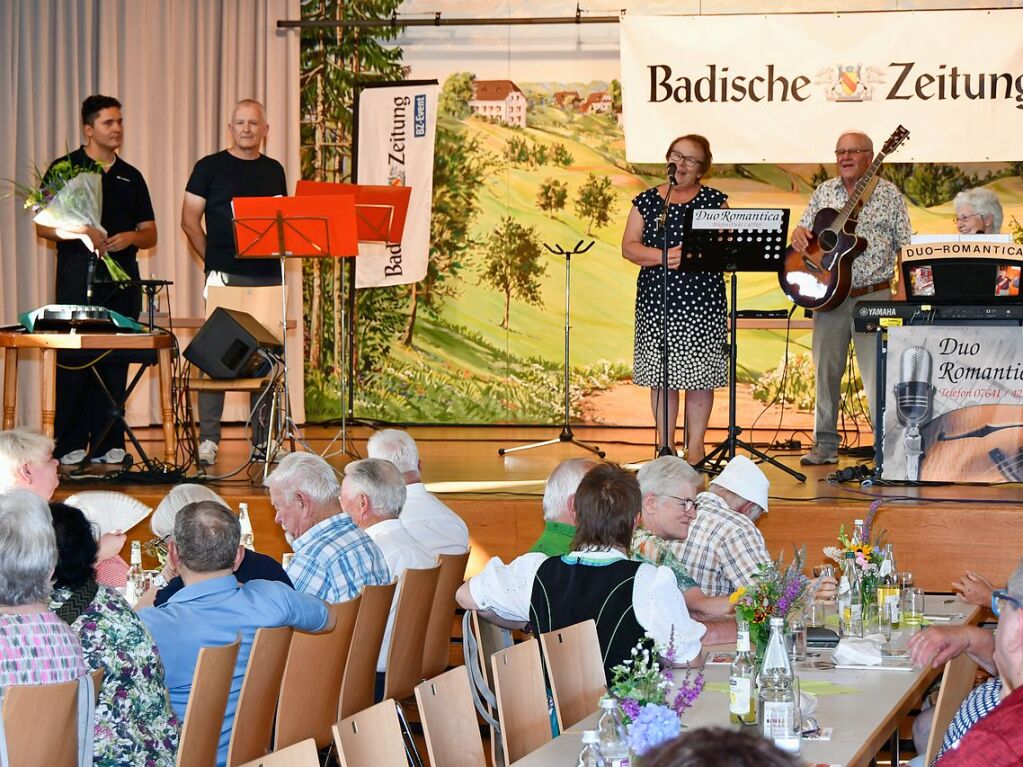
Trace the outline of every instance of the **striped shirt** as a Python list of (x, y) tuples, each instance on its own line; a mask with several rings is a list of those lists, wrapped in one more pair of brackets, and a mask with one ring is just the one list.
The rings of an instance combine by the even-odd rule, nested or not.
[(70, 682), (88, 673), (78, 634), (52, 611), (36, 613), (0, 615), (0, 687), (23, 685), (43, 685)]
[(760, 564), (771, 562), (763, 536), (753, 523), (745, 516), (730, 509), (721, 497), (711, 492), (703, 492), (696, 497), (697, 515), (684, 542), (672, 541), (667, 544), (702, 590), (709, 596), (727, 596), (739, 587), (750, 583)]
[(946, 731), (939, 751), (936, 758), (940, 758), (946, 751), (956, 748), (959, 742), (975, 724), (988, 715), (1000, 703), (1002, 690), (1002, 682), (1000, 678), (996, 677), (986, 681), (973, 689), (967, 696), (960, 705)]
[(391, 582), (391, 575), (381, 549), (344, 513), (340, 513), (316, 524), (293, 542), (294, 556), (286, 571), (296, 590), (316, 596), (329, 603), (343, 602), (358, 596), (364, 585), (381, 585)]

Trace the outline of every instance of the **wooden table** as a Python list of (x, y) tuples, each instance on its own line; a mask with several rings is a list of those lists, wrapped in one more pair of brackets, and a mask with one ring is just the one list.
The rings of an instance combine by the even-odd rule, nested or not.
[[(811, 714), (823, 728), (833, 727), (832, 739), (828, 741), (803, 741), (801, 758), (808, 763), (838, 764), (859, 767), (868, 765), (908, 713), (918, 702), (940, 669), (918, 669), (911, 671), (854, 670), (843, 669), (814, 670), (799, 662), (794, 668), (801, 681), (825, 681), (859, 689), (856, 693), (817, 696), (817, 709)], [(546, 745), (514, 763), (512, 767), (559, 767), (574, 763), (581, 749), (582, 730), (595, 728), (598, 714), (594, 713)], [(682, 716), (686, 728), (717, 726), (732, 727), (729, 722), (727, 692), (705, 689), (692, 708)], [(964, 617), (954, 623), (976, 623), (982, 614), (979, 608), (960, 602), (945, 605), (943, 596), (927, 595), (926, 614), (947, 615), (961, 611)], [(728, 685), (729, 666), (714, 664), (704, 668), (705, 682)], [(831, 651), (821, 651), (820, 661), (830, 656)], [(735, 650), (733, 647), (709, 648), (709, 650)]]
[(0, 348), (4, 348), (3, 429), (12, 429), (15, 424), (17, 398), (19, 353), (21, 349), (40, 349), (42, 353), (42, 385), (41, 430), (46, 435), (53, 438), (56, 400), (56, 368), (57, 352), (63, 350), (153, 350), (157, 351), (161, 412), (165, 447), (164, 460), (169, 463), (175, 463), (176, 446), (171, 393), (171, 351), (173, 347), (173, 337), (165, 332), (147, 333), (61, 333), (51, 332), (29, 333), (2, 331), (0, 335)]

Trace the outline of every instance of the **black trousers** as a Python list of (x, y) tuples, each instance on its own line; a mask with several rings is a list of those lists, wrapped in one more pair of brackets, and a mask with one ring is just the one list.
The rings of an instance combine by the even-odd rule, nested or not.
[[(103, 353), (85, 354), (79, 353), (58, 353), (56, 379), (55, 446), (54, 455), (58, 457), (77, 449), (90, 450), (92, 455), (102, 455), (114, 448), (124, 449), (124, 431), (120, 423), (115, 421), (101, 440), (102, 433), (114, 414), (123, 408), (127, 385), (128, 363), (97, 361), (94, 366), (117, 405), (112, 404), (104, 393), (92, 370), (85, 366), (101, 357)], [(92, 256), (77, 252), (60, 252), (58, 256), (56, 282), (56, 303), (85, 304), (88, 262)], [(111, 309), (133, 319), (141, 313), (141, 292), (137, 287), (125, 288), (97, 285), (94, 290), (93, 304)], [(139, 279), (137, 259), (133, 256), (117, 259), (132, 279)], [(105, 267), (101, 263), (96, 265), (95, 274), (97, 280), (109, 280)]]

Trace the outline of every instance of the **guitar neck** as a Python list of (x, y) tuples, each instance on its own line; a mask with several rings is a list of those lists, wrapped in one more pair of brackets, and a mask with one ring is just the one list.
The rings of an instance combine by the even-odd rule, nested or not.
[(886, 155), (882, 149), (877, 155), (867, 170), (857, 183), (853, 191), (846, 204), (839, 213), (835, 222), (835, 227), (839, 229), (843, 228), (852, 214), (860, 200), (865, 190), (879, 169)]

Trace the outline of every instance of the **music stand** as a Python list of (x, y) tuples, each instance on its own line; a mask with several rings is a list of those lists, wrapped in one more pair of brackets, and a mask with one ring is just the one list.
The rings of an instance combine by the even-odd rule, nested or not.
[[(285, 439), (289, 440), (293, 450), (296, 438), (306, 446), (292, 417), (288, 376), (287, 349), (287, 307), (286, 258), (357, 256), (354, 197), (350, 194), (338, 194), (330, 196), (310, 197), (262, 197), (236, 198), (232, 201), (233, 223), (238, 258), (280, 258), (282, 302), (282, 383), (271, 407), (265, 447), (264, 478)], [(275, 435), (273, 426), (276, 418), (283, 420), (283, 428)], [(276, 401), (278, 396), (284, 400), (277, 410)]]
[[(365, 185), (300, 180), (297, 184), (296, 195), (302, 197), (342, 194), (354, 195), (356, 234), (359, 243), (392, 245), (401, 243), (411, 194), (411, 186)], [(347, 422), (353, 418), (355, 337), (343, 317), (341, 324), (348, 336), (348, 363), (346, 367), (347, 383), (347, 407), (342, 408), (340, 428), (321, 453), (321, 457), (328, 458), (341, 453), (358, 458), (358, 454), (353, 447), (348, 447)], [(349, 272), (347, 278), (351, 287), (348, 291), (347, 318), (355, 317), (355, 262), (349, 262)], [(339, 451), (329, 452), (339, 438), (342, 444)]]
[(729, 274), (729, 390), (728, 437), (696, 465), (711, 474), (721, 472), (719, 458), (729, 460), (735, 456), (738, 446), (801, 481), (805, 481), (805, 475), (786, 466), (738, 437), (742, 430), (737, 424), (737, 399), (736, 390), (738, 313), (737, 306), (737, 271), (777, 272), (782, 265), (786, 249), (789, 211), (785, 209), (690, 209), (684, 211), (683, 232), (684, 254), (679, 268), (684, 271), (698, 271)]

